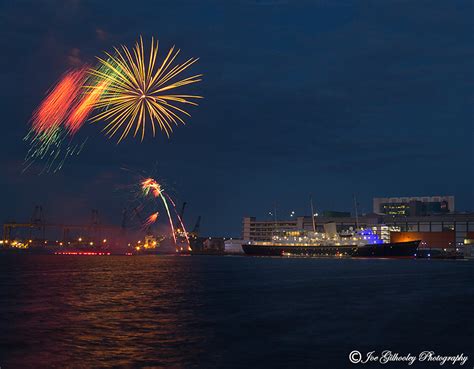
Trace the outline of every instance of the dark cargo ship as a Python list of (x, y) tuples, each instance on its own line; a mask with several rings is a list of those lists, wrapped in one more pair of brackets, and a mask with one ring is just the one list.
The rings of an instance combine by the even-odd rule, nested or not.
[(325, 233), (302, 231), (283, 231), (273, 236), (271, 241), (249, 241), (241, 246), (247, 255), (264, 256), (312, 256), (327, 257), (396, 258), (415, 258), (420, 241), (416, 241), (392, 243), (383, 243), (381, 239), (369, 229), (341, 234), (336, 233), (335, 227), (328, 226)]

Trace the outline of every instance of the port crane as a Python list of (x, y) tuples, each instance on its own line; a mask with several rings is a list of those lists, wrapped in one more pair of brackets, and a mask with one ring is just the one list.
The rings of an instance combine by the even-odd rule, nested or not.
[(39, 236), (38, 239), (45, 240), (45, 234), (47, 229), (55, 229), (61, 231), (63, 241), (70, 239), (70, 234), (71, 230), (78, 230), (95, 235), (99, 234), (103, 230), (117, 230), (115, 226), (104, 225), (99, 223), (99, 213), (97, 209), (92, 209), (92, 214), (91, 223), (87, 224), (50, 223), (45, 221), (44, 217), (43, 208), (41, 205), (36, 205), (29, 222), (16, 222), (12, 221), (3, 224), (3, 243), (8, 244), (13, 238), (13, 234), (15, 230), (27, 229), (28, 233), (28, 238), (32, 240), (33, 232), (39, 232)]

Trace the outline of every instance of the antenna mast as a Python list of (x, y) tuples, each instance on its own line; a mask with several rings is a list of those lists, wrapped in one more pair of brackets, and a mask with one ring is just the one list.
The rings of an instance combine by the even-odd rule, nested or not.
[(313, 232), (316, 232), (316, 227), (314, 215), (314, 211), (313, 200), (312, 195), (310, 195), (310, 199), (311, 213), (312, 222)]
[(355, 211), (356, 225), (356, 230), (359, 229), (359, 225), (358, 210), (358, 206), (356, 198), (356, 196), (357, 195), (353, 194), (354, 206)]

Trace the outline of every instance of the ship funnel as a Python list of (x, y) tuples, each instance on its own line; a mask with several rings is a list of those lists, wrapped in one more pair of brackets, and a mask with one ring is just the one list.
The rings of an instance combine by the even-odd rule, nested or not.
[(336, 223), (334, 222), (329, 222), (324, 224), (324, 230), (327, 236), (331, 238), (333, 238), (337, 236), (338, 235), (337, 232)]

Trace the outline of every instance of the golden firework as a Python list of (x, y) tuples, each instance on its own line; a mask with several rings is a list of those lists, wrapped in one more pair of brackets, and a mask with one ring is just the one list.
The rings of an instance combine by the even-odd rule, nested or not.
[[(104, 129), (110, 138), (121, 131), (119, 143), (133, 130), (134, 138), (141, 130), (141, 140), (144, 139), (147, 120), (151, 126), (154, 137), (156, 132), (156, 124), (169, 138), (173, 125), (186, 124), (180, 115), (191, 116), (188, 112), (177, 105), (198, 105), (192, 100), (202, 98), (201, 96), (180, 94), (169, 94), (169, 91), (174, 89), (201, 81), (202, 74), (180, 79), (180, 75), (199, 59), (191, 58), (181, 64), (173, 64), (180, 51), (173, 46), (159, 65), (158, 60), (158, 41), (151, 40), (150, 54), (146, 56), (142, 38), (141, 36), (131, 51), (125, 46), (121, 46), (121, 50), (114, 48), (115, 54), (106, 53), (107, 59), (99, 58), (99, 67), (90, 71), (91, 75), (104, 82), (107, 87), (100, 93), (100, 97), (94, 106), (101, 110), (91, 119), (95, 121), (104, 120), (108, 122)], [(102, 84), (96, 83), (90, 89), (98, 88)]]

